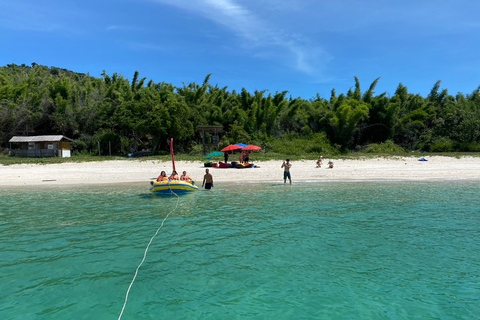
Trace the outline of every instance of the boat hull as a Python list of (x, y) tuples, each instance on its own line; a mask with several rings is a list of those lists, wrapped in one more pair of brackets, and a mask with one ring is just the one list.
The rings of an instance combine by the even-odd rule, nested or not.
[(162, 182), (151, 181), (151, 185), (150, 192), (159, 195), (166, 195), (174, 193), (177, 194), (185, 194), (195, 192), (199, 190), (198, 186), (193, 183), (185, 182), (187, 181), (173, 180), (168, 181), (160, 181)]

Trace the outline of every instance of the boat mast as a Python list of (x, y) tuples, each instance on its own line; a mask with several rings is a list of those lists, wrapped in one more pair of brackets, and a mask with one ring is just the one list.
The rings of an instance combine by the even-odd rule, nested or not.
[(173, 171), (176, 171), (175, 166), (174, 154), (173, 149), (173, 138), (171, 138), (170, 147), (171, 155), (172, 159)]

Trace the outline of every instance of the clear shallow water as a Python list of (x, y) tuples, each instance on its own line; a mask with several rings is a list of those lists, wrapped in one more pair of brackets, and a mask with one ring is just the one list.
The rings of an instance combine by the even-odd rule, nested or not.
[(279, 184), (217, 184), (216, 189), (176, 198), (151, 197), (147, 186), (78, 188), (67, 192), (55, 189), (0, 190), (0, 319), (117, 319), (123, 306), (126, 292), (149, 241), (167, 214), (173, 210), (149, 249), (147, 257), (132, 287), (122, 319), (436, 319), (477, 319), (480, 314), (480, 185), (464, 183), (297, 183), (290, 187)]

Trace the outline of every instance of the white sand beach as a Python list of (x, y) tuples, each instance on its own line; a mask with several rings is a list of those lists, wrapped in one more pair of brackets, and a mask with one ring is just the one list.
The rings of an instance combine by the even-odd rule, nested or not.
[[(334, 160), (334, 169), (326, 169), (327, 158), (321, 168), (316, 168), (315, 161), (292, 161), (291, 173), (293, 182), (298, 181), (408, 181), (444, 180), (480, 181), (480, 157), (463, 157), (459, 159), (451, 157), (437, 156), (426, 156), (427, 161), (418, 161), (419, 157), (385, 158), (380, 158), (360, 160)], [(157, 177), (160, 171), (164, 170), (169, 174), (172, 170), (172, 162), (161, 162), (157, 160), (137, 159), (94, 162), (54, 164), (46, 165), (21, 164), (6, 166), (0, 165), (0, 188), (15, 186), (110, 184), (114, 183), (147, 183), (152, 179)], [(217, 184), (223, 182), (252, 182), (256, 181), (267, 182), (283, 182), (283, 171), (281, 167), (282, 161), (265, 161), (254, 163), (259, 167), (246, 169), (232, 169), (209, 168)], [(189, 176), (201, 182), (206, 169), (201, 161), (195, 162), (176, 161), (176, 168), (180, 175), (185, 169)]]

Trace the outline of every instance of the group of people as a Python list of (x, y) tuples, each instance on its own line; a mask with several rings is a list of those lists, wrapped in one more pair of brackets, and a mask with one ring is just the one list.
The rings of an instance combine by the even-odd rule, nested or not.
[[(323, 157), (321, 156), (319, 156), (319, 158), (316, 163), (318, 165), (315, 167), (320, 168), (321, 168), (321, 167), (323, 163)], [(330, 169), (334, 167), (334, 164), (332, 160), (329, 160), (327, 166), (327, 168), (331, 168)]]
[[(157, 182), (164, 181), (175, 180), (179, 180), (188, 182), (192, 183), (193, 180), (187, 175), (186, 171), (183, 171), (183, 175), (179, 178), (177, 172), (174, 170), (170, 176), (171, 177), (167, 177), (165, 171), (161, 171), (161, 175), (157, 178)], [(284, 170), (284, 183), (285, 185), (288, 178), (290, 185), (292, 182), (290, 171), (292, 164), (290, 163), (290, 159), (286, 159), (282, 164), (281, 168), (285, 169)], [(206, 169), (206, 173), (205, 173), (202, 185), (205, 189), (209, 189), (213, 188), (213, 177), (209, 170), (210, 169)], [(317, 168), (321, 168), (323, 162), (323, 158), (324, 157), (320, 156), (316, 163), (317, 164)], [(332, 160), (329, 160), (327, 168), (333, 168), (334, 164)], [(228, 161), (228, 155), (229, 154), (225, 153), (225, 161)], [(248, 152), (245, 154), (247, 155), (244, 159), (248, 162)], [(241, 153), (241, 157), (244, 155)]]
[(161, 172), (157, 179), (157, 182), (164, 181), (175, 180), (179, 180), (188, 182), (192, 182), (192, 179), (187, 175), (186, 171), (183, 171), (182, 177), (181, 175), (179, 179), (178, 173), (174, 170), (170, 176), (168, 178), (165, 171), (161, 171)]
[[(239, 157), (239, 163), (245, 164), (249, 163), (250, 157), (250, 153), (247, 151), (242, 151), (244, 152), (240, 152)], [(224, 162), (228, 164), (229, 156), (228, 152), (224, 152)]]
[(248, 151), (244, 151), (240, 153), (239, 158), (239, 163), (245, 164), (243, 163), (249, 163), (249, 157), (250, 155)]
[[(287, 178), (289, 181), (291, 185), (292, 183), (290, 171), (291, 166), (292, 168), (292, 164), (290, 163), (290, 159), (286, 159), (286, 161), (284, 161), (281, 167), (282, 168), (284, 168), (284, 183), (285, 185)], [(319, 156), (319, 158), (316, 163), (317, 164), (317, 168), (321, 168), (321, 167), (323, 163), (323, 157), (321, 156)], [(329, 160), (327, 164), (327, 169), (332, 169), (334, 166), (334, 164), (332, 160)]]
[[(157, 179), (157, 182), (165, 181), (178, 180), (188, 182), (193, 184), (195, 180), (193, 180), (188, 176), (186, 171), (183, 171), (183, 174), (179, 177), (177, 172), (174, 169), (172, 173), (168, 178), (165, 171), (161, 171), (161, 172)], [(211, 189), (213, 186), (213, 177), (211, 173), (209, 173), (209, 169), (206, 169), (206, 173), (203, 180), (202, 187), (205, 186), (205, 189)]]

